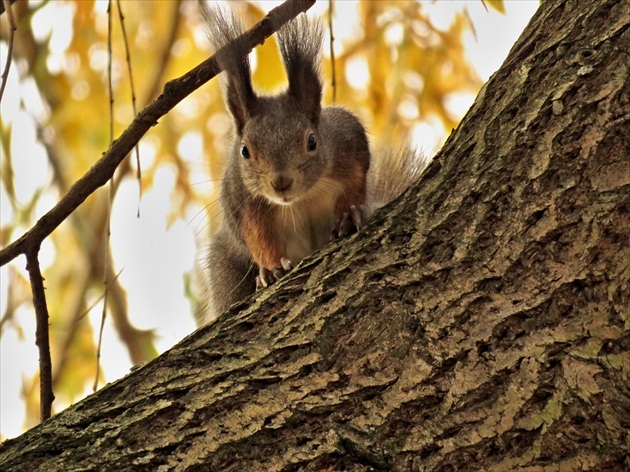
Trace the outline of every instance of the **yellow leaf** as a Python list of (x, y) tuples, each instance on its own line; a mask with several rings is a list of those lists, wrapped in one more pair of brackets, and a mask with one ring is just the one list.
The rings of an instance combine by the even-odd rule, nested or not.
[(502, 14), (506, 14), (505, 6), (503, 0), (482, 0), (482, 4), (483, 2), (485, 6), (488, 6), (493, 9)]

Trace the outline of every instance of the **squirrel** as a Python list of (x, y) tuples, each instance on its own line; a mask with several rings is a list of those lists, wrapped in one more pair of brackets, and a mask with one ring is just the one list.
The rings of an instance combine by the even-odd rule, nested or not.
[[(252, 85), (249, 60), (234, 42), (228, 51), (225, 46), (241, 35), (244, 29), (236, 17), (219, 9), (205, 7), (203, 11), (210, 41), (217, 52), (217, 60), (228, 77), (223, 93), (234, 122), (236, 134), (223, 175), (220, 201), (223, 217), (222, 225), (211, 241), (206, 260), (209, 306), (208, 321), (261, 288), (272, 284), (281, 278), (304, 258), (334, 239), (344, 237), (361, 229), (369, 212), (400, 194), (419, 173), (420, 166), (407, 174), (406, 182), (399, 181), (386, 192), (378, 182), (371, 183), (372, 205), (366, 203), (371, 154), (366, 130), (358, 118), (348, 110), (334, 106), (322, 107), (322, 82), (320, 76), (323, 29), (321, 22), (308, 19), (303, 13), (283, 26), (277, 33), (280, 54), (288, 77), (288, 90), (274, 96), (256, 95)], [(410, 151), (404, 149), (396, 165), (401, 166)]]

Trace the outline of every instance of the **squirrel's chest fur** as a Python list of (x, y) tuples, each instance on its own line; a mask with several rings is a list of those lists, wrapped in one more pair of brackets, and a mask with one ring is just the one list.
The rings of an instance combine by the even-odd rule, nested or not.
[(285, 248), (286, 257), (295, 264), (322, 247), (329, 242), (336, 222), (336, 214), (335, 209), (338, 198), (343, 191), (342, 184), (330, 178), (322, 178), (310, 192), (308, 197), (287, 206), (277, 206), (275, 214), (276, 232), (279, 240)]

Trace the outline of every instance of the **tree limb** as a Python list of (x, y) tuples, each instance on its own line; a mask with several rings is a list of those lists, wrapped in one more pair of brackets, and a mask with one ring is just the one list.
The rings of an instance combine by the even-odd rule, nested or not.
[(50, 418), (54, 399), (54, 394), (52, 388), (52, 366), (50, 350), (49, 331), (48, 326), (49, 318), (42, 275), (40, 270), (38, 258), (39, 246), (35, 247), (30, 247), (26, 254), (27, 260), (27, 268), (31, 285), (36, 316), (36, 342), (39, 352), (40, 404), (40, 418), (42, 422)]

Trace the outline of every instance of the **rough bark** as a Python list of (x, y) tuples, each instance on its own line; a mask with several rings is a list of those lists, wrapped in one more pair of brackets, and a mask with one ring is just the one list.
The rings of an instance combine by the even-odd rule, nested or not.
[(630, 144), (628, 138), (630, 115), (628, 2), (609, 0), (546, 1), (499, 71), (483, 89), (472, 109), (423, 177), (403, 198), (376, 215), (365, 232), (325, 248), (272, 288), (241, 304), (152, 362), (0, 447), (1, 470), (198, 470), (202, 471), (375, 470), (494, 470), (627, 470), (630, 466), (630, 313)]

